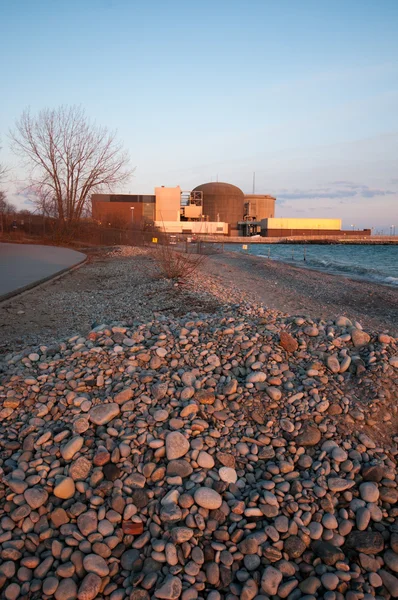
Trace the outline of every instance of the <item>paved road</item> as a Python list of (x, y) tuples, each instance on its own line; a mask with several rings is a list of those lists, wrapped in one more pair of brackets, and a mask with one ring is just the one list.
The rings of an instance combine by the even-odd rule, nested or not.
[(19, 244), (0, 243), (0, 297), (10, 294), (56, 274), (85, 260), (85, 255), (76, 251), (59, 247)]

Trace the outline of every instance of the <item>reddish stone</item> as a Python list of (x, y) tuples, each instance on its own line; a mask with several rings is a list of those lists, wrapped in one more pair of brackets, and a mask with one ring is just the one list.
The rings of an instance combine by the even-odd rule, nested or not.
[(143, 528), (143, 523), (135, 522), (123, 522), (122, 525), (123, 532), (126, 534), (133, 535), (141, 535), (143, 532), (144, 526)]
[(95, 466), (102, 466), (106, 464), (110, 461), (110, 453), (104, 448), (100, 448), (96, 453), (94, 457), (93, 462)]
[(296, 339), (291, 335), (285, 331), (280, 332), (280, 344), (287, 352), (292, 353), (297, 350), (298, 346), (298, 343)]
[(213, 391), (204, 389), (205, 390), (200, 390), (196, 392), (195, 397), (195, 398), (199, 403), (204, 404), (214, 404), (215, 400), (215, 395)]

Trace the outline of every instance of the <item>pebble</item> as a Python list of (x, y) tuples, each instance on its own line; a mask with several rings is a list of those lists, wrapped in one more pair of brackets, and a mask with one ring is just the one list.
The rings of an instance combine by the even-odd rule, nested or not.
[(363, 500), (367, 502), (377, 502), (379, 495), (379, 491), (378, 486), (374, 483), (370, 482), (367, 482), (360, 484), (359, 489), (360, 495)]
[(114, 403), (107, 403), (109, 404), (98, 405), (89, 410), (89, 418), (92, 423), (98, 426), (107, 424), (120, 414), (120, 408), (118, 404)]
[(89, 554), (84, 557), (83, 561), (83, 565), (85, 570), (90, 573), (94, 573), (100, 577), (106, 577), (109, 573), (109, 568), (104, 558), (95, 554)]
[(68, 499), (73, 497), (75, 493), (75, 485), (74, 480), (70, 477), (65, 477), (56, 484), (53, 491), (54, 495), (58, 498), (64, 499)]
[(267, 566), (262, 575), (261, 582), (261, 588), (264, 593), (271, 596), (275, 596), (277, 593), (280, 582), (281, 583), (283, 576), (281, 572), (277, 569), (271, 566)]
[(227, 600), (264, 600), (268, 598), (347, 600), (373, 600), (398, 594), (398, 518), (397, 437), (393, 427), (397, 346), (395, 335), (369, 335), (346, 317), (324, 320), (288, 316), (244, 301), (238, 305), (224, 305), (211, 313), (157, 314), (146, 324), (131, 320), (95, 326), (87, 336), (74, 336), (50, 351), (45, 345), (1, 358), (6, 367), (0, 386), (0, 584), (4, 598), (51, 597), (60, 600), (107, 598), (111, 600), (190, 599)]
[(194, 496), (195, 503), (204, 508), (212, 510), (217, 509), (221, 506), (222, 502), (222, 498), (220, 494), (213, 489), (205, 487), (201, 487), (196, 490)]
[(177, 577), (168, 575), (162, 585), (162, 586), (156, 589), (154, 596), (157, 598), (169, 600), (175, 600), (179, 598), (181, 594), (182, 588), (182, 584), (181, 580)]
[(27, 503), (31, 508), (35, 510), (39, 508), (44, 505), (47, 501), (48, 497), (48, 492), (44, 489), (40, 487), (36, 486), (28, 489), (24, 493), (24, 497)]
[(84, 443), (84, 438), (80, 436), (75, 436), (61, 448), (61, 453), (62, 457), (65, 461), (69, 461), (73, 458), (76, 453), (80, 451)]
[(89, 572), (84, 578), (78, 590), (77, 597), (78, 600), (94, 600), (98, 597), (102, 584), (102, 579), (99, 575), (92, 572)]
[(211, 469), (214, 467), (215, 463), (214, 459), (209, 453), (202, 451), (201, 451), (198, 456), (197, 461), (198, 465), (203, 468), (207, 469)]
[(168, 460), (173, 460), (178, 459), (186, 455), (190, 447), (190, 443), (184, 435), (177, 431), (168, 434), (166, 438), (166, 451)]
[(219, 470), (219, 475), (221, 480), (227, 483), (236, 483), (237, 479), (237, 474), (235, 469), (228, 467), (221, 467)]

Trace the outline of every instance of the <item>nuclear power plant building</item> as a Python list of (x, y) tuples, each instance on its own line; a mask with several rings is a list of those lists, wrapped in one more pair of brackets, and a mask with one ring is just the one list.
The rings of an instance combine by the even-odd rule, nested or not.
[[(256, 235), (267, 237), (316, 236), (326, 235), (331, 236), (342, 235), (340, 219), (300, 219), (275, 217), (275, 206), (276, 198), (270, 195), (252, 194), (244, 194), (242, 190), (235, 185), (219, 182), (203, 183), (190, 191), (184, 191), (179, 187), (156, 187), (153, 194), (146, 195), (128, 194), (93, 194), (92, 199), (92, 216), (95, 221), (104, 225), (116, 227), (153, 227), (171, 234), (238, 236), (246, 237)], [(357, 234), (367, 235), (370, 230), (365, 230)]]

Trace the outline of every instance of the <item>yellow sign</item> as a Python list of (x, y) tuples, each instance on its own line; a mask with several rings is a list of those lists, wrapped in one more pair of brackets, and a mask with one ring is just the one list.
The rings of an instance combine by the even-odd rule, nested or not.
[(156, 237), (152, 238), (152, 243), (157, 243), (158, 242), (158, 238), (154, 238)]
[(242, 249), (245, 250), (249, 249), (248, 248), (248, 245), (242, 245)]

